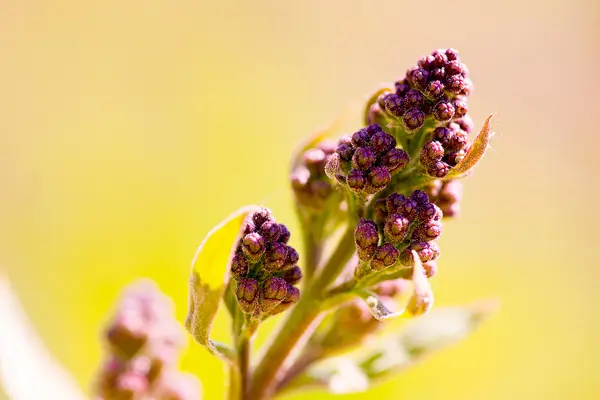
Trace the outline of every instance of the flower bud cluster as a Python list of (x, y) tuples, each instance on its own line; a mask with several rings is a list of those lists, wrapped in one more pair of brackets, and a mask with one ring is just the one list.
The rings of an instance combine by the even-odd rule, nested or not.
[(424, 190), (432, 201), (442, 210), (444, 218), (451, 218), (459, 215), (460, 211), (460, 203), (462, 199), (463, 186), (461, 182), (457, 180), (443, 181), (440, 179), (436, 179), (429, 184)]
[(428, 175), (438, 178), (442, 178), (446, 176), (450, 170), (463, 160), (468, 150), (468, 130), (472, 129), (472, 125), (460, 124), (456, 122), (451, 122), (444, 126), (440, 126), (434, 129), (430, 140), (425, 143), (422, 148), (420, 154), (419, 162), (426, 170)]
[(378, 200), (373, 207), (373, 220), (363, 219), (358, 223), (355, 232), (355, 240), (357, 252), (361, 265), (357, 271), (359, 275), (380, 271), (398, 266), (412, 267), (414, 265), (413, 250), (418, 254), (429, 276), (434, 276), (436, 268), (435, 261), (439, 255), (439, 248), (435, 240), (442, 234), (442, 212), (440, 208), (429, 201), (427, 194), (417, 189), (408, 197), (395, 193), (384, 199)]
[(97, 389), (98, 399), (109, 400), (131, 400), (155, 398), (171, 400), (194, 400), (200, 397), (200, 384), (196, 377), (180, 372), (176, 368), (180, 352), (184, 344), (184, 331), (175, 318), (172, 301), (151, 282), (143, 282), (130, 287), (124, 296), (111, 323), (106, 332), (106, 340), (108, 344), (109, 356), (101, 369)]
[(235, 283), (235, 292), (239, 307), (244, 313), (259, 315), (264, 317), (282, 312), (298, 301), (300, 294), (299, 289), (294, 286), (302, 277), (302, 273), (297, 264), (299, 256), (296, 250), (287, 244), (290, 238), (290, 233), (285, 225), (277, 223), (268, 209), (263, 208), (250, 216), (245, 223), (245, 229), (243, 235), (238, 244), (231, 266), (231, 273)]
[(384, 189), (390, 182), (392, 176), (403, 169), (409, 162), (408, 154), (403, 150), (396, 147), (396, 141), (393, 136), (383, 131), (379, 125), (372, 124), (347, 137), (341, 138), (332, 161), (339, 163), (336, 169), (335, 178), (341, 183), (347, 186), (350, 190), (359, 195), (367, 195), (374, 194)]
[(428, 118), (433, 120), (439, 124), (463, 118), (468, 111), (467, 96), (472, 92), (472, 84), (468, 76), (468, 71), (465, 65), (461, 63), (457, 51), (451, 48), (436, 50), (430, 55), (421, 58), (416, 66), (409, 69), (404, 78), (395, 83), (395, 92), (382, 94), (378, 100), (378, 106), (389, 118), (400, 121), (404, 129), (409, 134), (422, 128)]
[(299, 163), (292, 172), (291, 181), (293, 192), (298, 203), (302, 206), (310, 210), (317, 212), (322, 211), (325, 207), (326, 202), (333, 192), (333, 186), (325, 174), (325, 166), (330, 156), (335, 152), (336, 146), (334, 142), (329, 141), (325, 141), (320, 143), (315, 147), (304, 152)]

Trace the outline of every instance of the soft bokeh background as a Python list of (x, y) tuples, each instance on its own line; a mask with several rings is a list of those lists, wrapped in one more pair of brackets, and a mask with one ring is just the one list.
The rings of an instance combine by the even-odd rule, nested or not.
[[(599, 194), (596, 121), (599, 110), (599, 2), (592, 0), (427, 1), (219, 1), (106, 1), (100, 2), (23, 0), (16, 2), (3, 1), (0, 16), (0, 260), (48, 346), (86, 388), (101, 356), (98, 334), (122, 286), (141, 276), (153, 277), (175, 301), (180, 319), (185, 317), (188, 266), (198, 244), (214, 223), (240, 205), (261, 202), (273, 207), (279, 219), (295, 225), (286, 179), (288, 158), (297, 143), (319, 126), (333, 119), (351, 102), (359, 102), (380, 82), (397, 78), (422, 55), (438, 47), (455, 46), (469, 66), (476, 88), (469, 104), (478, 126), (489, 112), (498, 112), (494, 146), (467, 185), (462, 218), (447, 225), (442, 244), (441, 272), (435, 281), (438, 304), (462, 304), (481, 297), (499, 297), (503, 310), (468, 340), (370, 392), (341, 398), (418, 399), (590, 399), (600, 397), (600, 383), (597, 370), (600, 298), (596, 232), (600, 216), (595, 200)], [(224, 377), (220, 364), (197, 346), (190, 346), (182, 366), (201, 375), (207, 399), (220, 399)], [(226, 335), (225, 318), (217, 328), (217, 335)]]

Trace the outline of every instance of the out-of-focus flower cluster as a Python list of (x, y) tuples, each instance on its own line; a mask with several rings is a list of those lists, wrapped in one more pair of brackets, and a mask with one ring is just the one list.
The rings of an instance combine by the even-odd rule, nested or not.
[(334, 154), (329, 160), (327, 167), (328, 175), (347, 187), (356, 194), (364, 196), (374, 194), (382, 190), (390, 183), (392, 176), (402, 170), (409, 162), (408, 154), (403, 150), (397, 147), (396, 139), (391, 135), (387, 133), (377, 124), (371, 124), (350, 136), (342, 137)]
[(250, 216), (245, 223), (244, 233), (238, 244), (231, 266), (231, 270), (235, 283), (235, 293), (240, 309), (245, 313), (264, 317), (280, 313), (298, 301), (300, 294), (299, 290), (294, 286), (302, 279), (302, 271), (297, 265), (299, 258), (297, 251), (291, 246), (287, 245), (291, 234), (285, 225), (277, 223), (268, 209), (264, 208)]
[(184, 343), (184, 330), (175, 319), (172, 301), (151, 282), (143, 281), (130, 286), (126, 291), (106, 332), (105, 338), (107, 345), (108, 354), (99, 374), (97, 385), (97, 399), (108, 400), (147, 400), (151, 399), (172, 400), (198, 400), (201, 395), (200, 383), (196, 377), (177, 370), (177, 362)]
[(442, 211), (444, 218), (449, 218), (457, 216), (460, 212), (460, 202), (462, 198), (463, 186), (461, 182), (457, 180), (443, 181), (439, 179), (435, 179), (423, 189), (428, 195), (432, 202), (434, 202)]
[(426, 272), (429, 277), (433, 276), (438, 268), (435, 261), (439, 255), (439, 248), (435, 240), (442, 234), (442, 212), (439, 207), (429, 201), (427, 194), (417, 189), (409, 197), (395, 193), (384, 199), (379, 199), (373, 206), (373, 220), (365, 219), (360, 220), (355, 231), (355, 237), (356, 247), (360, 263), (356, 271), (358, 276), (362, 276), (399, 266), (404, 267), (410, 267), (414, 266), (413, 250), (417, 253), (424, 266)]
[(307, 150), (302, 154), (299, 164), (292, 170), (291, 185), (297, 202), (305, 209), (315, 212), (320, 212), (325, 208), (328, 198), (332, 195), (334, 188), (330, 181), (325, 174), (325, 166), (330, 156), (335, 152), (336, 146), (335, 142), (331, 141), (323, 141), (314, 147)]

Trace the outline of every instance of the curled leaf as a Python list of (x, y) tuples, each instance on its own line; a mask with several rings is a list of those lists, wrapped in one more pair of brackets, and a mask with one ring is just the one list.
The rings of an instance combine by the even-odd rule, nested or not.
[(192, 262), (191, 275), (189, 285), (189, 307), (185, 325), (186, 329), (192, 334), (196, 342), (204, 346), (212, 353), (230, 362), (232, 358), (227, 347), (210, 339), (212, 324), (218, 310), (229, 280), (229, 266), (235, 250), (235, 246), (241, 236), (245, 220), (249, 214), (259, 210), (257, 206), (250, 206), (239, 209), (210, 231), (199, 247)]
[(44, 399), (84, 400), (85, 397), (70, 374), (57, 362), (47, 349), (26, 316), (11, 288), (8, 281), (0, 273), (0, 399), (5, 390), (8, 399), (17, 400)]
[(373, 317), (379, 321), (383, 321), (389, 319), (397, 317), (403, 314), (403, 311), (397, 312), (391, 311), (381, 300), (376, 294), (366, 291), (361, 294)]
[(494, 116), (493, 114), (488, 116), (481, 130), (470, 147), (462, 161), (458, 163), (455, 167), (451, 169), (444, 179), (447, 180), (463, 176), (470, 172), (483, 157), (490, 143), (493, 136), (491, 121)]
[(418, 316), (427, 313), (433, 305), (434, 298), (432, 289), (427, 277), (421, 261), (415, 250), (412, 251), (415, 262), (413, 270), (412, 280), (414, 287), (414, 291), (408, 303), (406, 310), (409, 313), (414, 316)]

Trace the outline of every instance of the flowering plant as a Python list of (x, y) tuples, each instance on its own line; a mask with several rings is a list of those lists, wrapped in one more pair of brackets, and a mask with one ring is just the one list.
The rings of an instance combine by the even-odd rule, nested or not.
[[(349, 135), (337, 137), (331, 128), (312, 136), (292, 158), (291, 182), (303, 246), (302, 257), (289, 243), (291, 233), (267, 208), (247, 205), (228, 217), (205, 237), (193, 261), (189, 287), (189, 312), (184, 325), (195, 341), (224, 362), (229, 371), (228, 399), (271, 399), (285, 392), (320, 387), (335, 393), (365, 390), (374, 382), (392, 376), (424, 356), (466, 335), (491, 311), (490, 304), (481, 302), (468, 306), (432, 310), (434, 295), (428, 280), (437, 274), (440, 249), (436, 241), (442, 233), (443, 220), (458, 215), (463, 188), (460, 179), (469, 175), (485, 153), (492, 135), (490, 115), (472, 142), (468, 140), (474, 126), (468, 112), (468, 98), (473, 88), (466, 68), (455, 49), (443, 49), (421, 58), (400, 80), (374, 93), (364, 106), (364, 126)], [(97, 399), (199, 399), (200, 385), (195, 377), (181, 373), (175, 367), (184, 334), (175, 319), (168, 299), (150, 282), (134, 285), (125, 294), (105, 335), (107, 352), (106, 361), (100, 369), (95, 388)], [(259, 359), (253, 361), (252, 339), (263, 321), (281, 313), (286, 316)], [(231, 318), (232, 345), (225, 344), (210, 337), (213, 320), (219, 312), (227, 312)], [(412, 318), (401, 330), (380, 335), (391, 318)]]

